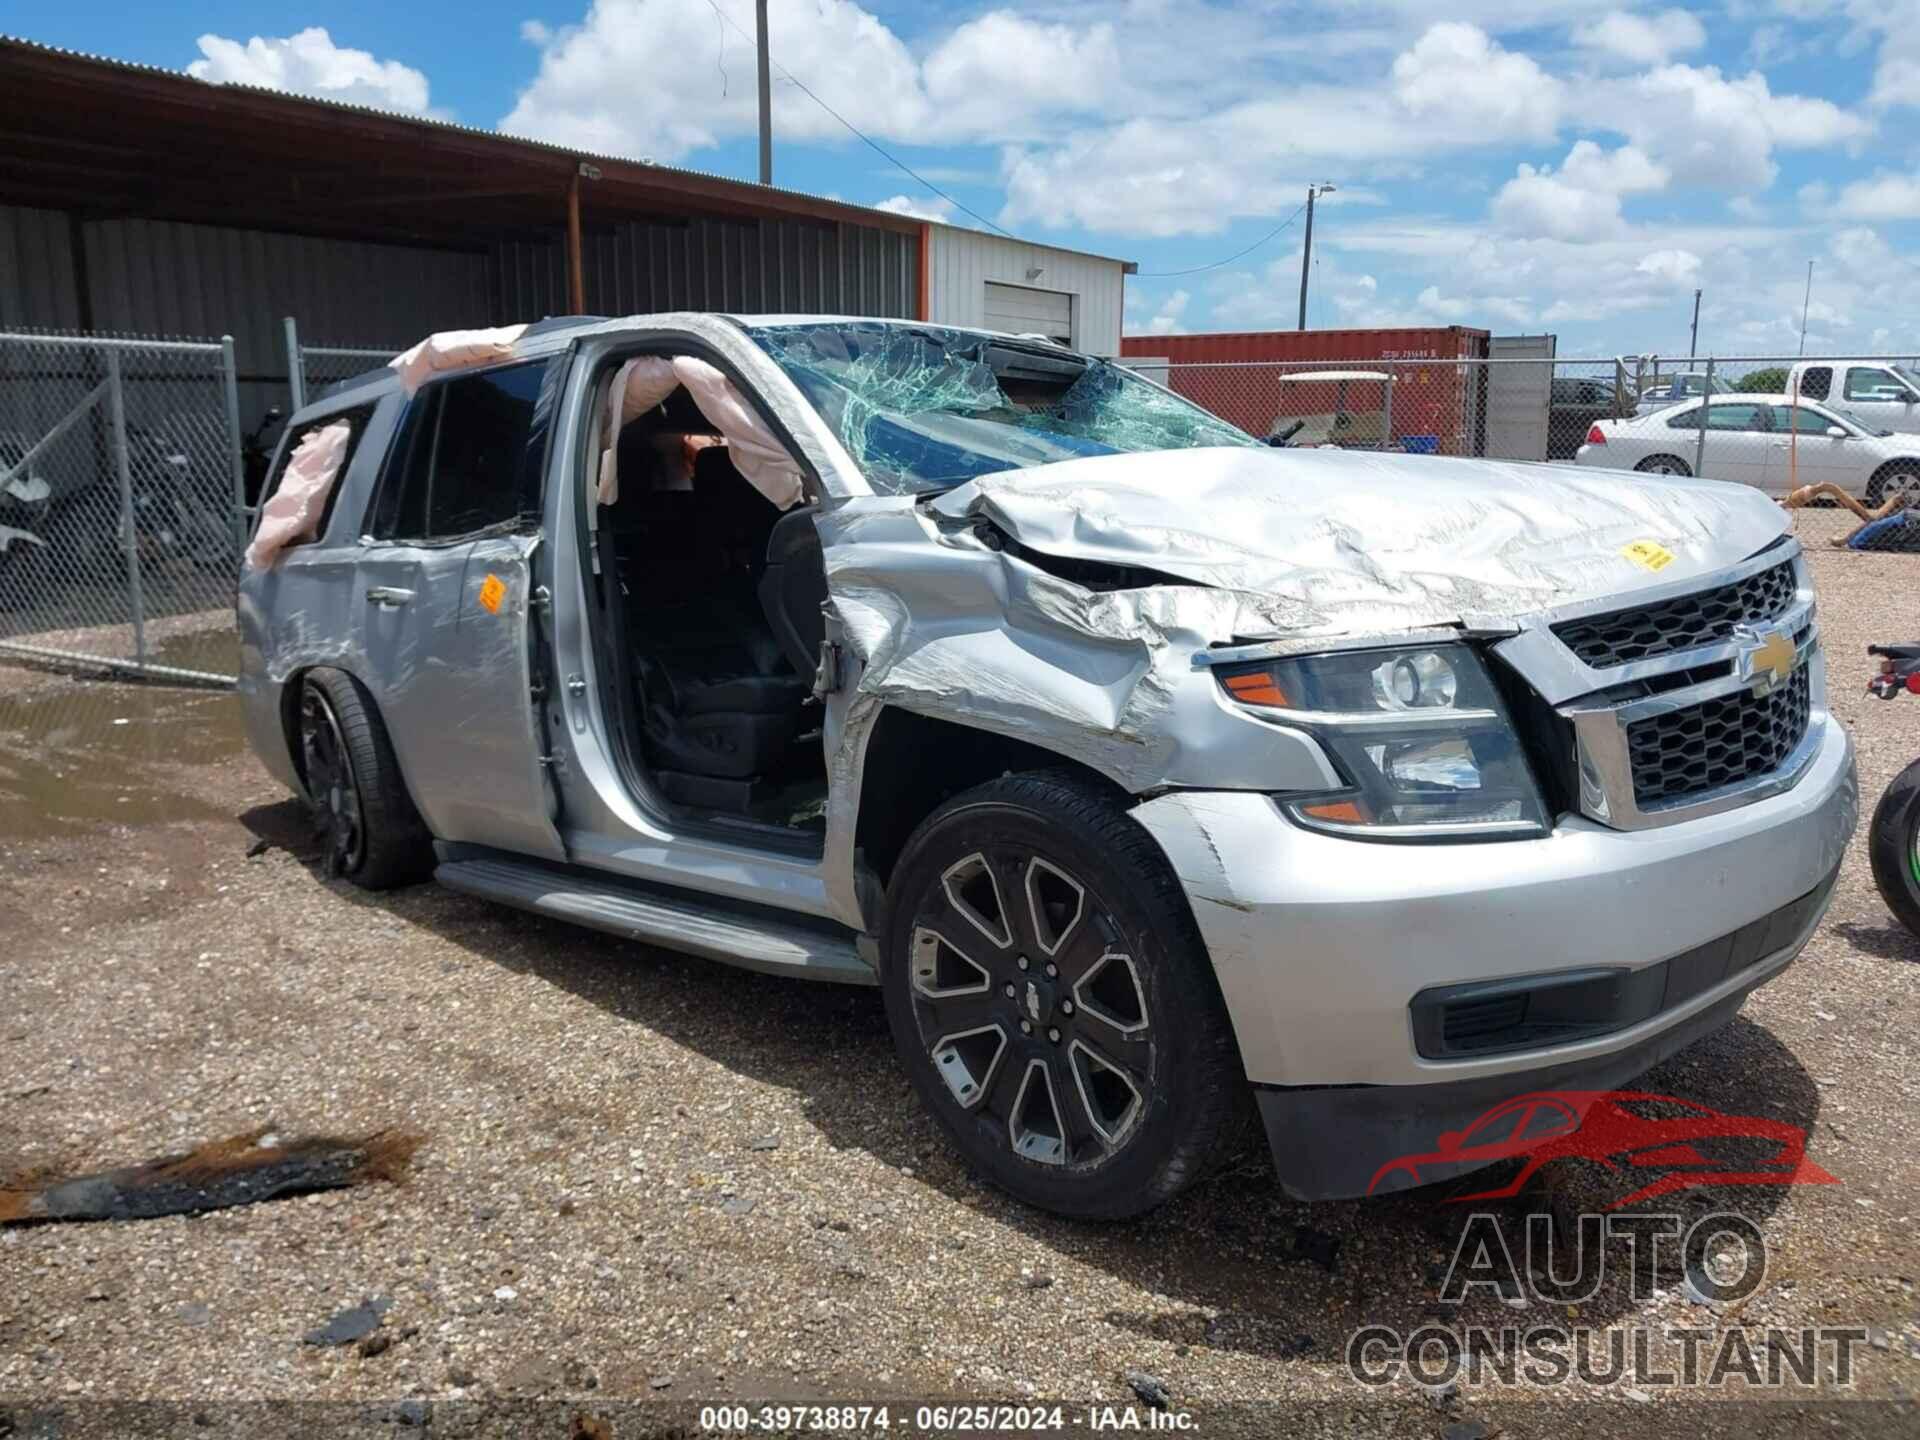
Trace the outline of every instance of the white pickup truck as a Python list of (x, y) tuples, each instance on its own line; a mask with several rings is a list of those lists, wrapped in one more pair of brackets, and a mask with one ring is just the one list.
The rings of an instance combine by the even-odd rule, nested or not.
[(1817, 360), (1797, 362), (1789, 371), (1786, 390), (1803, 398), (1841, 407), (1871, 429), (1920, 434), (1920, 374), (1904, 365), (1879, 361)]

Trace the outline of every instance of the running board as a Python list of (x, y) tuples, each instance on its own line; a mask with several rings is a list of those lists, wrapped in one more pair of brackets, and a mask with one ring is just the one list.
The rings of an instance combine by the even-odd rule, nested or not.
[(772, 911), (751, 911), (692, 892), (669, 892), (624, 885), (619, 880), (506, 859), (472, 858), (443, 861), (435, 871), (435, 880), (451, 889), (626, 938), (691, 953), (760, 972), (844, 983), (874, 985), (879, 978), (859, 953), (853, 933), (843, 927)]

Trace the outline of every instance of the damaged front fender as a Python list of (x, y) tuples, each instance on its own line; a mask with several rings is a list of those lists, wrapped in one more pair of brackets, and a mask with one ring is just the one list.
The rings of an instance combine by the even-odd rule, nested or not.
[(870, 708), (888, 704), (1027, 742), (1085, 764), (1134, 794), (1169, 786), (1290, 791), (1329, 788), (1340, 782), (1316, 742), (1229, 705), (1195, 656), (1247, 629), (1268, 630), (1273, 618), (1253, 597), (1231, 591), (1176, 585), (1101, 592), (1061, 579), (1008, 551), (991, 547), (970, 529), (943, 524), (909, 497), (850, 501), (819, 520), (832, 604), (860, 670), (857, 689)]

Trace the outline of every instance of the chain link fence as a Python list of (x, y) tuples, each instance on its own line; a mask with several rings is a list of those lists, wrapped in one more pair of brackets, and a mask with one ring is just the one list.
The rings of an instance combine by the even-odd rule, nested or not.
[(236, 655), (232, 624), (234, 584), (250, 521), (232, 343), (31, 333), (0, 333), (0, 655), (66, 666), (200, 683), (231, 683)]
[(384, 366), (396, 355), (414, 343), (419, 337), (391, 346), (358, 346), (306, 345), (299, 337), (296, 318), (289, 316), (284, 321), (293, 409), (297, 410), (310, 401), (316, 399), (331, 385)]

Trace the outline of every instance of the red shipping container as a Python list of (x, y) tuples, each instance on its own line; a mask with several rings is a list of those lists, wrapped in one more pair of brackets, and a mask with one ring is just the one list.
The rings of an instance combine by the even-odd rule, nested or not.
[(1431, 435), (1440, 454), (1474, 454), (1483, 410), (1485, 366), (1388, 362), (1485, 359), (1489, 352), (1489, 331), (1454, 326), (1427, 328), (1279, 331), (1127, 336), (1122, 338), (1122, 357), (1167, 359), (1171, 369), (1145, 373), (1253, 434), (1267, 436), (1280, 418), (1334, 410), (1343, 400), (1349, 410), (1379, 409), (1380, 395), (1366, 393), (1365, 382), (1349, 382), (1344, 398), (1335, 384), (1284, 384), (1279, 377), (1306, 369), (1381, 369), (1394, 374), (1392, 441)]

